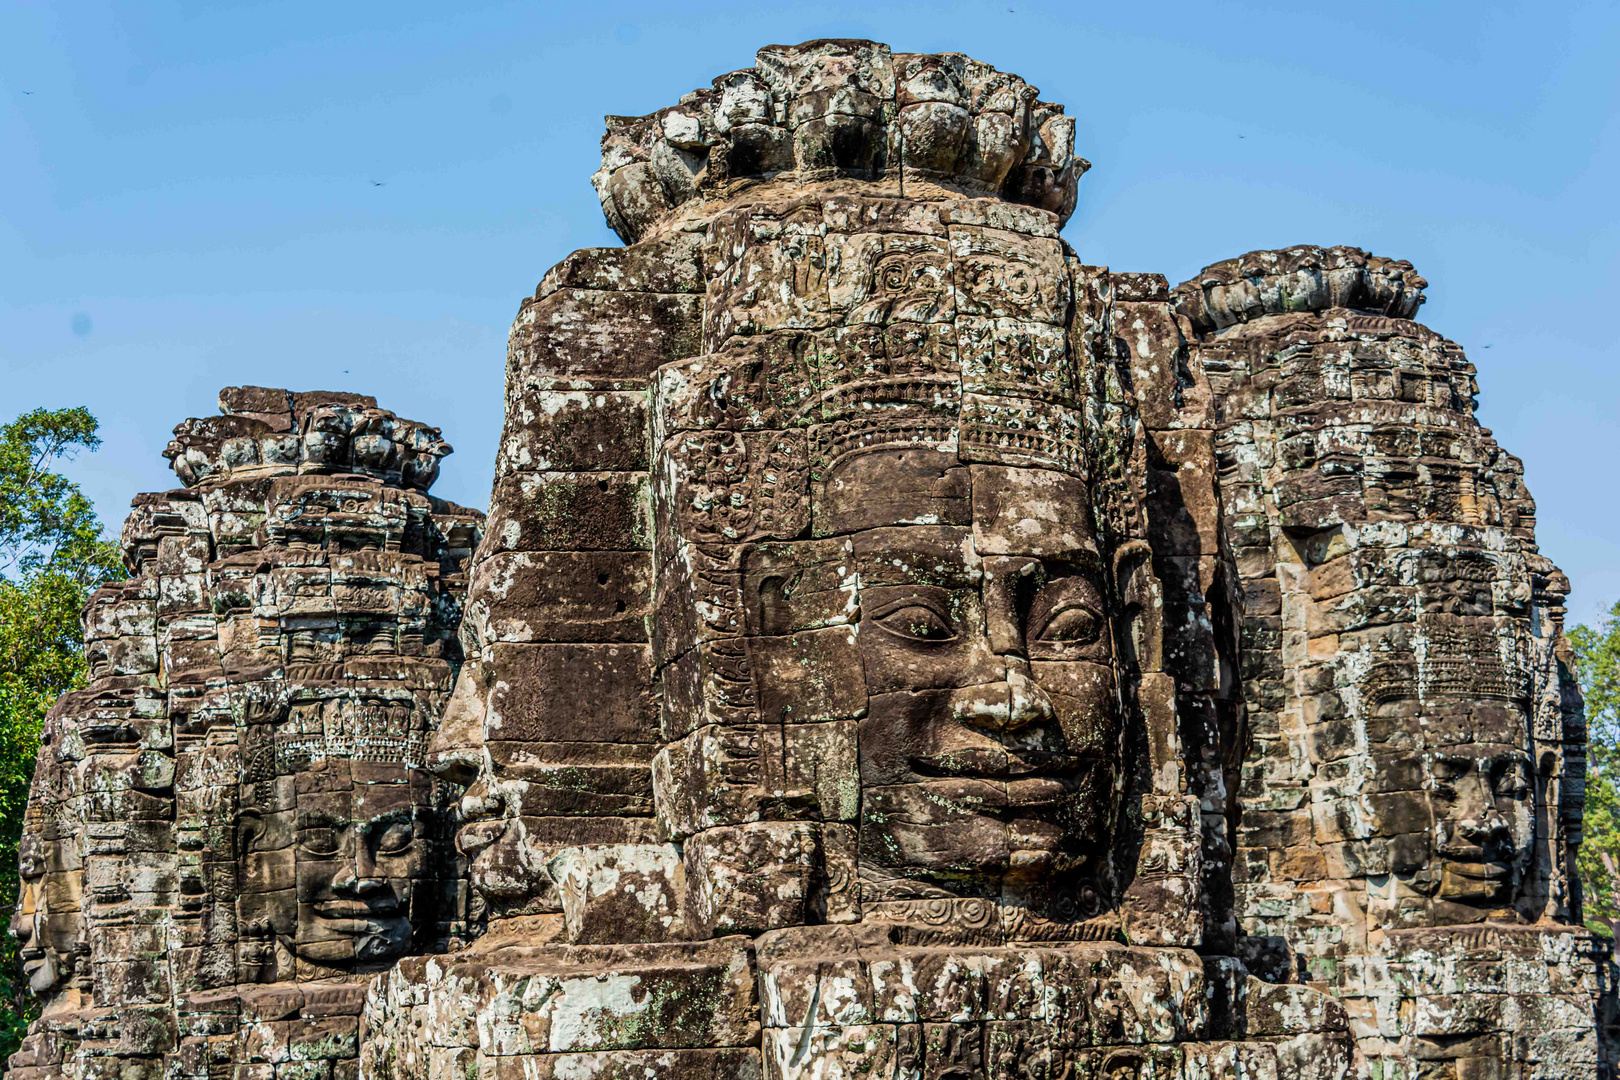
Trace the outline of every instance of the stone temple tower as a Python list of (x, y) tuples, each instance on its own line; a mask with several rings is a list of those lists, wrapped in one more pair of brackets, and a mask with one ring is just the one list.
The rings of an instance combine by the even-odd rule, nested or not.
[(426, 494), (450, 448), (435, 429), (397, 417), (362, 395), (231, 386), (220, 393), (222, 415), (182, 422), (166, 453), (183, 488), (137, 497), (121, 538), (129, 579), (95, 593), (84, 616), (89, 685), (62, 698), (47, 719), (25, 823), (20, 901), (13, 924), (33, 989), (47, 998), (43, 1016), (11, 1063), (11, 1078), (257, 1077), (311, 1055), (354, 1059), (365, 980), (404, 953), (443, 948), (455, 939), (462, 902), (445, 820), (445, 787), (419, 768), (461, 659), (455, 634), (482, 515)]
[(439, 775), (466, 786), (458, 845), (470, 862), (470, 949), (405, 961), (373, 986), (361, 1072), (379, 1076), (1345, 1076), (1353, 1061), (1343, 1010), (1318, 989), (1259, 982), (1235, 959), (1230, 800), (1243, 741), (1234, 567), (1222, 540), (1211, 398), (1164, 279), (1086, 266), (1058, 236), (1087, 163), (1073, 152), (1073, 121), (1022, 80), (961, 55), (899, 54), (871, 42), (826, 41), (761, 50), (756, 64), (645, 118), (610, 118), (596, 190), (627, 248), (576, 252), (548, 273), (512, 327), (507, 419), (486, 537), (474, 561), (462, 637), (467, 661), (428, 757)]
[(1535, 545), (1535, 511), (1519, 463), (1475, 420), (1476, 373), (1459, 346), (1413, 320), (1427, 284), (1410, 265), (1353, 249), (1304, 246), (1217, 262), (1174, 291), (1217, 401), (1217, 449), (1228, 539), (1242, 573), (1244, 685), (1253, 739), (1244, 768), (1235, 875), (1245, 958), (1260, 975), (1322, 984), (1347, 1004), (1360, 1049), (1388, 1076), (1595, 1074), (1592, 941), (1580, 928), (1575, 866), (1584, 790), (1585, 730), (1562, 621), (1569, 582)]
[(1573, 862), (1580, 840), (1585, 730), (1562, 625), (1567, 582), (1538, 550), (1522, 468), (1474, 418), (1475, 374), (1457, 345), (1413, 321), (1426, 284), (1410, 265), (1354, 249), (1302, 246), (1215, 263), (1186, 284), (1088, 264), (1061, 236), (1084, 171), (1071, 118), (1022, 79), (960, 54), (907, 54), (866, 40), (779, 46), (650, 116), (609, 118), (595, 190), (624, 247), (573, 252), (522, 302), (508, 342), (505, 417), (488, 519), (426, 495), (445, 447), (438, 433), (352, 395), (228, 389), (222, 417), (182, 424), (170, 454), (186, 489), (140, 499), (124, 535), (134, 579), (97, 595), (86, 621), (92, 683), (52, 712), (29, 809), (17, 934), (46, 1011), (12, 1068), (23, 1080), (574, 1080), (1517, 1080), (1612, 1076), (1613, 968), (1582, 922)]

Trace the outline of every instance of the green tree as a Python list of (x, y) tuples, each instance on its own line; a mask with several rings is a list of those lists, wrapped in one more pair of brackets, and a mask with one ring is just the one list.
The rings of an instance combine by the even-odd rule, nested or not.
[[(80, 613), (91, 592), (105, 582), (124, 577), (117, 546), (105, 540), (92, 506), (75, 484), (54, 470), (80, 451), (98, 447), (97, 422), (83, 407), (58, 410), (34, 409), (0, 428), (0, 920), (8, 924), (18, 895), (17, 847), (44, 715), (59, 695), (85, 683)], [(0, 951), (0, 1062), (14, 1050), (34, 1012), (9, 933)]]
[(1582, 688), (1588, 727), (1588, 769), (1583, 839), (1578, 860), (1588, 926), (1611, 937), (1620, 921), (1620, 603), (1616, 603), (1597, 627), (1577, 626), (1568, 635), (1575, 656), (1576, 672)]

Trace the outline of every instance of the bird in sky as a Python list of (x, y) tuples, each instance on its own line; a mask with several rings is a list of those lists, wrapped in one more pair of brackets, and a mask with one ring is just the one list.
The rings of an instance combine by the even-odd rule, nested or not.
[(21, 92), (25, 95), (32, 96), (34, 92), (25, 90)]
[(379, 182), (374, 180), (370, 182), (372, 182), (373, 186), (385, 186), (387, 182)]
[(1481, 347), (1488, 350), (1494, 346), (1491, 344), (1486, 344)]

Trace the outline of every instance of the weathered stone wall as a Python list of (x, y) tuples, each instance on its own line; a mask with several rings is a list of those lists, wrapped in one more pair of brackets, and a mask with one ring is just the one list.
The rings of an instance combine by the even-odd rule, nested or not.
[(50, 1077), (186, 1078), (354, 1075), (364, 978), (406, 952), (442, 949), (455, 937), (461, 900), (436, 780), (417, 770), (461, 657), (454, 633), (482, 516), (425, 494), (449, 448), (436, 430), (399, 418), (359, 395), (232, 387), (219, 395), (223, 415), (181, 423), (166, 454), (185, 488), (137, 497), (121, 539), (131, 579), (95, 593), (83, 619), (90, 684), (60, 700), (46, 722), (23, 840), (23, 893), (14, 925), (34, 990), (46, 997), (45, 1010), (7, 1074), (20, 1080)]
[(1215, 394), (1225, 526), (1244, 582), (1243, 684), (1253, 742), (1243, 769), (1235, 874), (1246, 960), (1267, 978), (1323, 985), (1346, 1002), (1361, 1047), (1387, 1077), (1592, 1075), (1598, 1062), (1592, 1013), (1597, 974), (1578, 915), (1573, 853), (1580, 837), (1585, 731), (1562, 630), (1567, 581), (1538, 550), (1522, 466), (1475, 421), (1475, 372), (1457, 345), (1412, 320), (1426, 284), (1410, 266), (1347, 248), (1300, 247), (1219, 262), (1175, 290), (1177, 308), (1198, 334), (1196, 350)]

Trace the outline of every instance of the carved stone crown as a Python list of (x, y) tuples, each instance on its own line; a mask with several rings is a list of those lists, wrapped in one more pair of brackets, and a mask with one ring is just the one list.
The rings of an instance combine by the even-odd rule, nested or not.
[(726, 193), (729, 182), (764, 179), (789, 172), (802, 181), (836, 178), (918, 180), (1047, 209), (1065, 221), (1074, 208), (1078, 180), (1090, 164), (1073, 153), (1074, 123), (1060, 105), (1039, 101), (1036, 87), (962, 54), (893, 54), (887, 45), (863, 40), (817, 40), (794, 46), (769, 45), (757, 53), (756, 66), (715, 78), (711, 88), (690, 92), (676, 105), (642, 117), (606, 117), (602, 168), (592, 177), (609, 224), (628, 243), (634, 243), (689, 202)]
[(1178, 313), (1190, 319), (1197, 330), (1206, 332), (1269, 315), (1348, 308), (1410, 320), (1425, 299), (1421, 291), (1428, 285), (1408, 261), (1378, 257), (1356, 247), (1307, 245), (1272, 251), (1257, 251), (1212, 264), (1172, 291), (1172, 301)]
[(297, 473), (350, 473), (371, 476), (388, 483), (426, 491), (438, 477), (440, 459), (453, 451), (438, 430), (378, 408), (374, 397), (338, 392), (291, 392), (280, 389), (247, 386), (225, 388), (218, 397), (223, 416), (188, 419), (174, 429), (175, 436), (164, 452), (177, 476), (188, 487), (232, 477), (269, 476)]
[(405, 694), (375, 688), (365, 697), (344, 696), (293, 702), (273, 737), (275, 774), (292, 775), (308, 767), (312, 761), (333, 758), (420, 768), (432, 722)]

